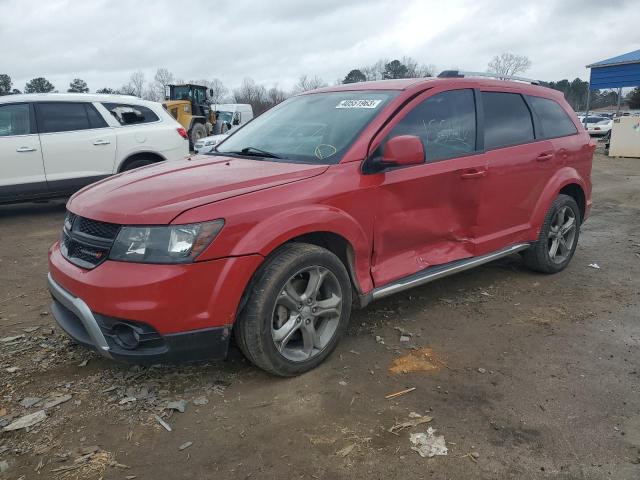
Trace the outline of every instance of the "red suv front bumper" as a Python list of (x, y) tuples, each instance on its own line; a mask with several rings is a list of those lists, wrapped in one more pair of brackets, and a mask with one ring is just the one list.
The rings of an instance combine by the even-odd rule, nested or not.
[(49, 249), (49, 269), (48, 285), (53, 298), (52, 313), (61, 327), (78, 342), (98, 350), (102, 355), (112, 358), (136, 362), (182, 361), (225, 357), (232, 325), (235, 319), (240, 299), (251, 277), (263, 259), (259, 254), (178, 265), (164, 265), (106, 261), (92, 270), (85, 270), (74, 265), (64, 258), (57, 242)]

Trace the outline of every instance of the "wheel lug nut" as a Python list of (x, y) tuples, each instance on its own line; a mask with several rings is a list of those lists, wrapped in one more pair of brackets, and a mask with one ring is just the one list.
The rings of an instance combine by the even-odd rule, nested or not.
[(310, 319), (306, 319), (305, 323), (308, 324), (310, 323)]
[(298, 306), (298, 310), (301, 310), (303, 306), (304, 305), (300, 304)]
[(315, 307), (313, 307), (312, 310), (313, 313), (316, 313), (317, 312), (317, 308)]
[(312, 299), (310, 298), (308, 299), (307, 300), (307, 304), (310, 304), (308, 305), (312, 304)]

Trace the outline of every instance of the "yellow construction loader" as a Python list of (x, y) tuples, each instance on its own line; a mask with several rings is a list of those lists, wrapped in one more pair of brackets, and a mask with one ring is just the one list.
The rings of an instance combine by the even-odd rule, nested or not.
[(199, 85), (189, 84), (181, 84), (179, 85), (168, 85), (167, 99), (163, 104), (164, 108), (187, 130), (189, 137), (190, 149), (193, 149), (196, 141), (212, 134), (216, 121), (215, 114), (210, 107), (209, 99), (212, 93), (207, 87)]

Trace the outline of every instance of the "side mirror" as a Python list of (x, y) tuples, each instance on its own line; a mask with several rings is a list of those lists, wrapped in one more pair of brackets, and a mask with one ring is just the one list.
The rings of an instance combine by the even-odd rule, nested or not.
[(381, 159), (384, 166), (404, 166), (422, 164), (425, 160), (425, 153), (422, 141), (419, 137), (411, 135), (399, 135), (388, 140), (384, 148), (383, 154)]

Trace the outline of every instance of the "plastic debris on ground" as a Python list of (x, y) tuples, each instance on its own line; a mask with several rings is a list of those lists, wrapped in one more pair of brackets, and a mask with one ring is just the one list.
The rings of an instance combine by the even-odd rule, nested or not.
[(443, 456), (448, 455), (448, 451), (444, 437), (445, 436), (437, 436), (433, 434), (437, 431), (431, 427), (429, 427), (426, 432), (418, 433), (414, 433), (410, 435), (410, 442), (414, 445), (410, 448), (417, 452), (421, 457), (428, 458), (426, 457)]

